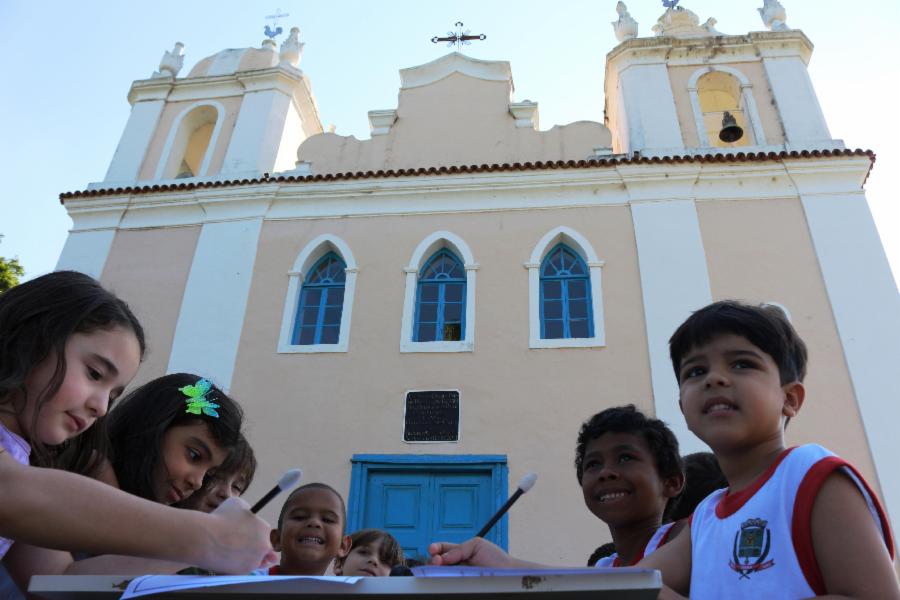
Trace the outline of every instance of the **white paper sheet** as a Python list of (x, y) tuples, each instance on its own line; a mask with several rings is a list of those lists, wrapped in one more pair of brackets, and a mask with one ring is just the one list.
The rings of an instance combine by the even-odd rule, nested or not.
[[(574, 575), (594, 574), (608, 572), (624, 572), (623, 568), (596, 568), (592, 567), (539, 569), (507, 569), (466, 566), (415, 566), (412, 571), (416, 577), (474, 577), (513, 576), (517, 577), (528, 576)], [(647, 569), (640, 569), (630, 568), (631, 571), (650, 571)]]
[(282, 576), (205, 576), (183, 575), (148, 575), (138, 577), (132, 580), (121, 597), (122, 600), (178, 590), (237, 585), (270, 581), (299, 580), (303, 579), (322, 581), (338, 585), (353, 586), (361, 577), (342, 577)]

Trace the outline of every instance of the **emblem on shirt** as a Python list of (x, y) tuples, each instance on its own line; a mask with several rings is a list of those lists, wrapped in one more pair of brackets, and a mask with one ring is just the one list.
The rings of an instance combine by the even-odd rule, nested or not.
[(740, 578), (750, 578), (751, 574), (767, 569), (774, 566), (774, 559), (767, 559), (771, 546), (771, 530), (767, 527), (768, 521), (756, 518), (743, 522), (735, 536), (733, 548), (733, 560), (729, 562), (730, 568), (740, 574)]

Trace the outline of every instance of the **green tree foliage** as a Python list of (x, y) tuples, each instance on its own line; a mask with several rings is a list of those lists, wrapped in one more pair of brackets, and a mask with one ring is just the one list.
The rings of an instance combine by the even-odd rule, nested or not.
[[(24, 269), (19, 262), (17, 256), (10, 259), (0, 256), (0, 293), (4, 292), (18, 284), (20, 279), (25, 273)], [(0, 234), (0, 240), (2, 240), (2, 234)]]

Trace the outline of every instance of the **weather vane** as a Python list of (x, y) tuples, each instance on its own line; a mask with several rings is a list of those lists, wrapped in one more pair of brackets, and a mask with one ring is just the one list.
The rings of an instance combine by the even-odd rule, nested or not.
[(439, 37), (435, 36), (430, 40), (434, 43), (445, 41), (448, 47), (456, 45), (458, 50), (464, 45), (469, 45), (472, 40), (486, 40), (486, 34), (470, 35), (469, 30), (462, 31), (463, 23), (461, 22), (456, 22), (455, 27), (457, 28), (456, 32), (449, 31), (446, 37)]
[(289, 16), (289, 13), (282, 13), (280, 8), (276, 8), (275, 14), (266, 16), (265, 20), (272, 20), (273, 29), (266, 25), (264, 29), (264, 33), (268, 38), (273, 39), (283, 32), (283, 28), (278, 25), (278, 19)]
[(677, 8), (677, 5), (680, 0), (662, 0), (663, 6), (668, 9), (673, 9)]

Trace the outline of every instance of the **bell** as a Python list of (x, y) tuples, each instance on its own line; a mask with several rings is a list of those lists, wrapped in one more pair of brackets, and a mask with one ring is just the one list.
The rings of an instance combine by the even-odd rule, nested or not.
[(719, 135), (719, 139), (724, 142), (729, 143), (734, 142), (741, 139), (743, 135), (743, 131), (741, 127), (737, 125), (735, 117), (729, 112), (725, 111), (723, 115), (722, 126)]

